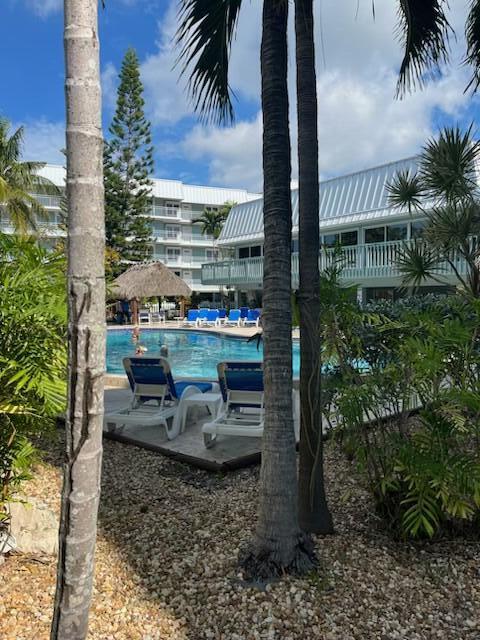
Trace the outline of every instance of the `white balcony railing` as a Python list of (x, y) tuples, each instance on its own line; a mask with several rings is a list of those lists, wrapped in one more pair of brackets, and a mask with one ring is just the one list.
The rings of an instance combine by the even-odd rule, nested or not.
[[(343, 258), (342, 262), (343, 268), (342, 275), (344, 279), (350, 281), (362, 281), (372, 279), (397, 277), (401, 276), (397, 263), (397, 258), (400, 250), (406, 245), (404, 241), (349, 246), (342, 249)], [(234, 286), (250, 285), (261, 286), (263, 278), (263, 256), (243, 259), (235, 259), (227, 261), (211, 262), (202, 265), (202, 283), (207, 284), (217, 284)], [(334, 261), (334, 250), (322, 251), (319, 257), (320, 270), (324, 270)], [(298, 288), (298, 253), (292, 253), (292, 288)], [(454, 276), (454, 269), (446, 262), (438, 266), (435, 271), (436, 275), (445, 276)], [(459, 273), (466, 273), (466, 263), (458, 256), (453, 256), (455, 266)]]

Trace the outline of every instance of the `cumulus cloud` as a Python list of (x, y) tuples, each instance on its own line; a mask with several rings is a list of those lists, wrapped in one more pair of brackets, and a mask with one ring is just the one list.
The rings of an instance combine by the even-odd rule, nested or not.
[(62, 122), (50, 122), (44, 119), (39, 120), (16, 123), (15, 128), (21, 125), (24, 126), (24, 144), (23, 157), (28, 160), (32, 160), (56, 164), (65, 164), (65, 158), (61, 150), (65, 148), (65, 124)]
[[(337, 175), (416, 154), (427, 137), (436, 131), (439, 114), (454, 121), (463, 117), (471, 98), (463, 93), (469, 73), (458, 66), (463, 44), (461, 38), (453, 45), (452, 68), (436, 81), (400, 100), (395, 100), (397, 71), (401, 56), (401, 47), (394, 35), (396, 20), (395, 3), (377, 3), (376, 19), (372, 19), (370, 2), (325, 0), (316, 4), (317, 82), (319, 106), (320, 169), (323, 177)], [(211, 183), (231, 184), (257, 190), (261, 187), (261, 115), (259, 111), (255, 118), (238, 122), (230, 129), (196, 126), (186, 134), (181, 146), (184, 152), (208, 163)], [(258, 108), (259, 86), (258, 62), (261, 18), (258, 3), (246, 3), (249, 8), (240, 21), (237, 42), (233, 45), (231, 84), (243, 97), (257, 99)], [(297, 178), (296, 139), (294, 34), (292, 22), (289, 31), (290, 50), (289, 59), (293, 178)], [(460, 34), (467, 7), (458, 2), (450, 15), (451, 22)]]

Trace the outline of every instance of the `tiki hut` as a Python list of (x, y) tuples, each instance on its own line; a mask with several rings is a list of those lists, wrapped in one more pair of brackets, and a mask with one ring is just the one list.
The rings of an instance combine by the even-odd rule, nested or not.
[(112, 295), (119, 299), (125, 299), (134, 301), (133, 310), (136, 316), (136, 301), (141, 298), (172, 296), (182, 298), (190, 298), (191, 294), (191, 289), (180, 277), (176, 275), (170, 270), (160, 261), (153, 261), (134, 265), (115, 279), (112, 285), (111, 290)]

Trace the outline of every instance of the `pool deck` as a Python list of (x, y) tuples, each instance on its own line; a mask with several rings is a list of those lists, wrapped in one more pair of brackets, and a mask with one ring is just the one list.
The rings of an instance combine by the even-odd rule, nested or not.
[[(259, 463), (261, 455), (261, 438), (220, 436), (214, 446), (208, 449), (204, 446), (201, 428), (209, 417), (206, 410), (198, 409), (189, 420), (185, 431), (172, 441), (167, 440), (163, 427), (125, 427), (114, 432), (104, 431), (105, 437), (122, 442), (142, 447), (172, 458), (210, 471), (223, 472)], [(140, 325), (140, 330), (167, 329), (202, 332), (241, 338), (248, 338), (258, 333), (259, 329), (255, 327), (184, 327), (181, 321), (168, 321), (164, 323), (145, 323)], [(125, 374), (106, 374), (105, 379), (105, 413), (110, 412), (130, 405), (131, 393)], [(109, 325), (107, 330), (112, 331), (124, 329), (132, 330), (135, 325)], [(298, 339), (298, 329), (294, 329), (291, 336)], [(299, 383), (295, 379), (294, 388)]]
[[(206, 410), (198, 408), (191, 411), (191, 417), (187, 424), (185, 431), (172, 441), (167, 440), (163, 427), (128, 426), (114, 432), (109, 432), (104, 428), (104, 436), (110, 439), (148, 449), (182, 462), (210, 471), (223, 472), (259, 463), (261, 453), (261, 438), (219, 436), (217, 441), (213, 447), (208, 449), (204, 446), (201, 428), (203, 423), (211, 418)], [(110, 388), (105, 389), (105, 409), (106, 413), (128, 406), (131, 399), (131, 391), (125, 388)]]

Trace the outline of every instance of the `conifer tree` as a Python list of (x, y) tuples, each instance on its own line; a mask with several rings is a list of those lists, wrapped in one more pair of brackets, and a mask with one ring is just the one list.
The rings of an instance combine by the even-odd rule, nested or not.
[(109, 131), (112, 137), (105, 143), (104, 165), (106, 232), (106, 245), (118, 254), (122, 263), (143, 261), (152, 254), (151, 229), (147, 216), (151, 205), (151, 177), (154, 165), (150, 123), (146, 118), (144, 112), (143, 86), (140, 77), (139, 62), (135, 49), (129, 48), (125, 55), (119, 76), (120, 81), (117, 93), (117, 107)]

